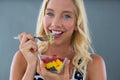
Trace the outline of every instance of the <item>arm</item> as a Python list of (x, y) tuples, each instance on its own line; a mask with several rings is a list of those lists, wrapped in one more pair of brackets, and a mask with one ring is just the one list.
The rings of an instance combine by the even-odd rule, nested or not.
[(19, 36), (20, 43), (19, 50), (15, 55), (13, 59), (13, 60), (11, 68), (10, 76), (10, 80), (32, 80), (34, 79), (34, 75), (36, 70), (37, 58), (37, 46), (35, 42), (34, 41), (34, 37), (29, 34), (25, 32), (23, 34), (22, 32)]
[(98, 55), (92, 54), (91, 56), (93, 60), (93, 61), (88, 63), (88, 66), (87, 73), (88, 71), (87, 76), (87, 80), (107, 80), (106, 71), (106, 69), (104, 61), (102, 57)]
[[(16, 53), (13, 59), (13, 61), (11, 67), (10, 76), (10, 80), (29, 80), (33, 80), (33, 76), (35, 71), (35, 65), (33, 65), (27, 66), (27, 63), (24, 57), (20, 51), (16, 52)], [(30, 79), (28, 79), (28, 78), (29, 78)]]
[(23, 75), (24, 75), (24, 73), (26, 69), (27, 65), (23, 56), (19, 50), (18, 52), (16, 52), (13, 58), (13, 60), (11, 66), (10, 76), (10, 80), (21, 80)]
[(32, 65), (28, 65), (28, 66), (24, 75), (22, 79), (23, 80), (33, 80), (34, 78), (35, 73), (36, 69), (35, 67), (36, 67), (34, 64)]

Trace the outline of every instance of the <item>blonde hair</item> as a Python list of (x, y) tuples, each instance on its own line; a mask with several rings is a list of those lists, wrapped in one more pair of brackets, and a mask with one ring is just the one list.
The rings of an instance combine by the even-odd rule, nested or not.
[[(77, 28), (78, 30), (74, 32), (72, 37), (73, 37), (71, 41), (71, 43), (73, 50), (75, 53), (75, 55), (72, 62), (74, 65), (78, 70), (79, 71), (84, 74), (86, 74), (86, 67), (88, 63), (91, 59), (89, 51), (89, 49), (91, 49), (90, 43), (91, 43), (89, 35), (88, 27), (87, 22), (87, 18), (84, 6), (84, 4), (83, 0), (73, 0), (73, 2), (75, 6), (75, 14), (77, 19), (76, 26), (77, 24)], [(43, 3), (43, 5), (42, 5), (38, 19), (37, 27), (36, 32), (37, 35), (40, 36), (46, 35), (43, 27), (43, 19), (45, 12), (46, 7), (49, 1), (50, 0), (44, 0)], [(48, 42), (42, 42), (42, 44), (39, 40), (38, 44), (39, 50), (40, 53), (44, 53), (48, 48)], [(85, 78), (85, 75), (84, 76)]]

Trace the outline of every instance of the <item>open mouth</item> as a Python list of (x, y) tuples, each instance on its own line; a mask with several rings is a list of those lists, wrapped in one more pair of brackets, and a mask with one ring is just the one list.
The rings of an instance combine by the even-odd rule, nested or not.
[(55, 34), (54, 37), (54, 38), (58, 38), (61, 37), (64, 32), (62, 31), (54, 30), (50, 30), (50, 32)]

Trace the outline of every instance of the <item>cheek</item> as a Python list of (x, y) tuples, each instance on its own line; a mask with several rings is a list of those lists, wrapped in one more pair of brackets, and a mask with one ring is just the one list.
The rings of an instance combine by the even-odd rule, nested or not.
[(49, 21), (45, 16), (44, 18), (43, 25), (46, 29), (47, 28), (50, 22)]
[(74, 29), (75, 25), (74, 21), (69, 21), (71, 22), (63, 22), (63, 24), (67, 31), (68, 30)]
[(51, 22), (50, 21), (47, 17), (44, 17), (43, 24), (45, 32), (47, 32), (49, 26)]

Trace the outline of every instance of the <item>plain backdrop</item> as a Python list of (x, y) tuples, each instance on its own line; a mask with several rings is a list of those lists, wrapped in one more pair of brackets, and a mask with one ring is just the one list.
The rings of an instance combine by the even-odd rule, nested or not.
[[(108, 80), (120, 80), (120, 65), (119, 61), (120, 53), (120, 12), (120, 1), (118, 0), (85, 0), (85, 5), (88, 18), (89, 24), (90, 33), (92, 38), (93, 44), (94, 49), (95, 47), (95, 53), (96, 53), (102, 56), (105, 61), (106, 65)], [(18, 50), (19, 46), (19, 42), (18, 40), (14, 40), (13, 37), (18, 35), (20, 33), (25, 31), (30, 33), (33, 35), (35, 34), (37, 18), (38, 16), (39, 10), (42, 0), (0, 0), (0, 80), (9, 80), (10, 67), (11, 65), (12, 59), (16, 51)]]

